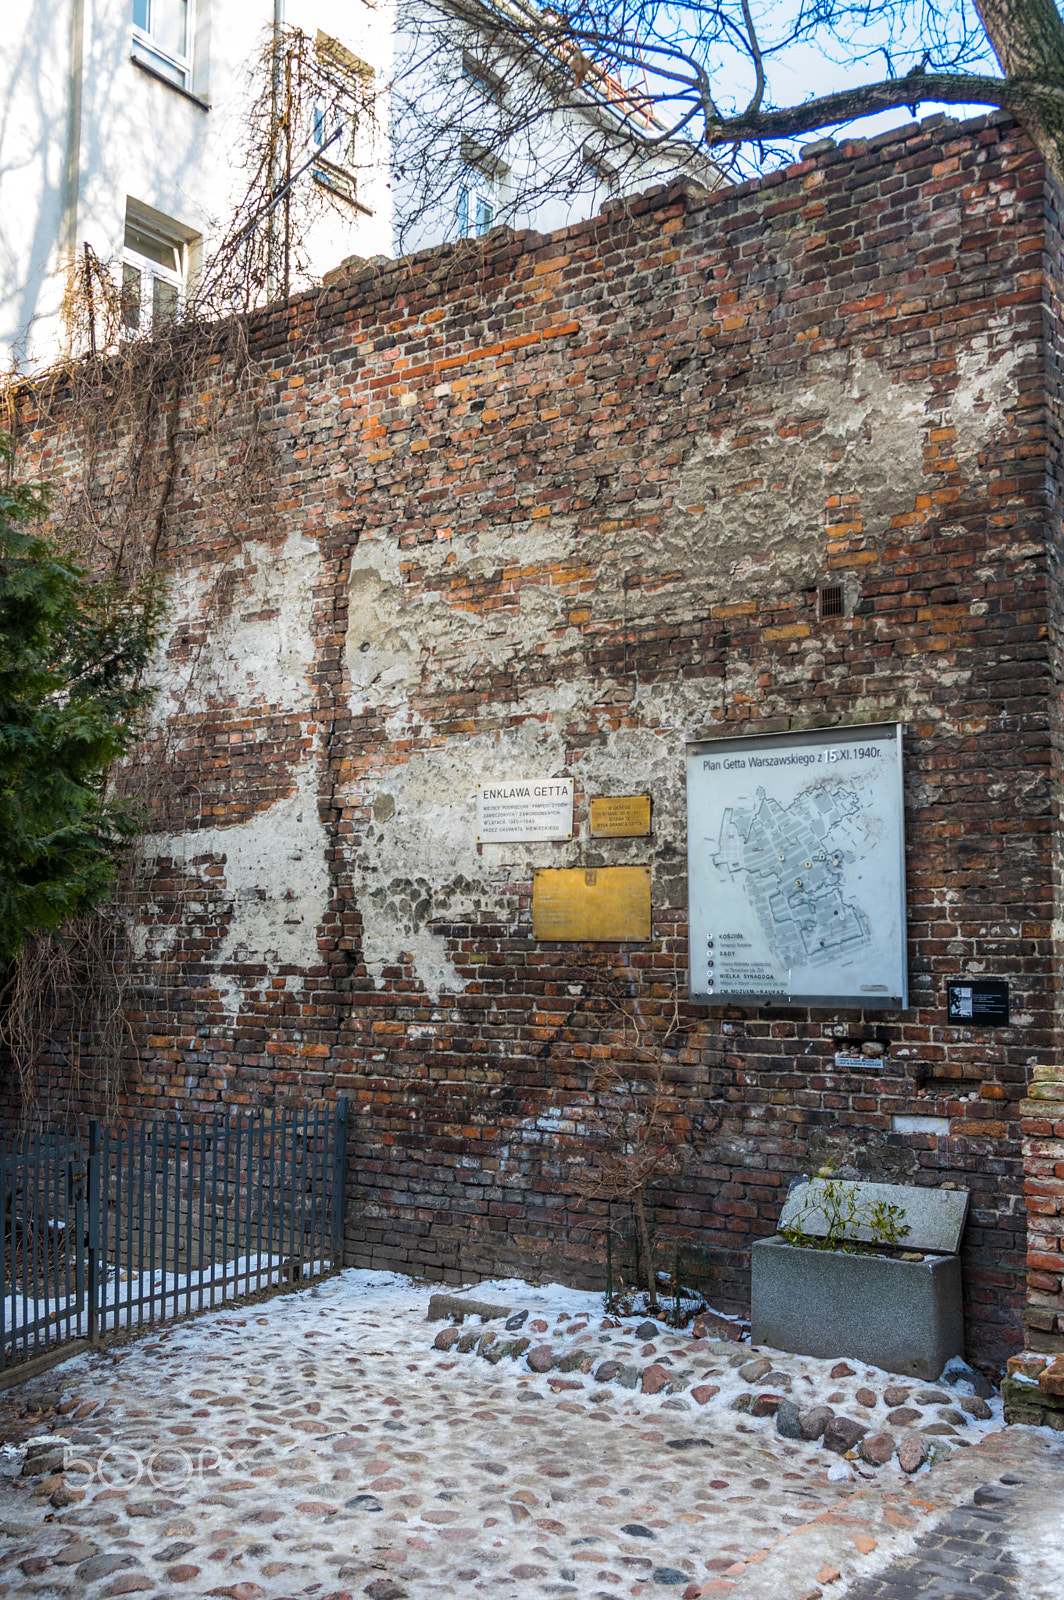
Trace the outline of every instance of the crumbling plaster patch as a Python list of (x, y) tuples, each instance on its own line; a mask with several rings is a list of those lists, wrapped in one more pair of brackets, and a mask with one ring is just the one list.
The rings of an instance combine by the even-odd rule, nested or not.
[[(534, 650), (551, 658), (571, 651), (581, 638), (564, 620), (570, 604), (549, 586), (550, 563), (595, 563), (591, 610), (634, 622), (691, 606), (691, 572), (701, 573), (706, 611), (712, 604), (808, 586), (822, 574), (827, 498), (859, 492), (864, 537), (886, 539), (898, 509), (927, 491), (925, 451), (929, 425), (946, 426), (954, 407), (965, 416), (961, 470), (1005, 422), (1019, 349), (985, 340), (950, 396), (933, 398), (853, 351), (827, 355), (812, 380), (785, 397), (772, 415), (734, 421), (725, 432), (702, 438), (673, 476), (670, 508), (650, 538), (638, 519), (614, 525), (603, 538), (567, 517), (446, 540), (418, 548), (421, 582), (404, 586), (396, 544), (386, 536), (361, 544), (352, 567), (347, 656), (354, 701), (385, 706), (388, 736), (399, 740), (424, 713), (410, 703), (425, 676), (438, 685), (473, 665), (498, 664)], [(356, 893), (363, 916), (363, 959), (379, 985), (385, 968), (405, 955), (432, 998), (466, 987), (430, 922), (459, 920), (495, 902), (494, 881), (528, 878), (537, 866), (618, 864), (653, 859), (655, 904), (681, 905), (685, 889), (686, 818), (683, 782), (685, 742), (716, 722), (721, 700), (706, 682), (640, 685), (623, 715), (645, 726), (610, 728), (611, 706), (594, 704), (586, 677), (523, 693), (518, 726), (414, 753), (379, 776), (371, 795), (375, 819), (354, 862)], [(586, 751), (573, 774), (583, 794), (651, 791), (655, 806), (653, 840), (601, 843), (583, 837), (571, 843), (475, 847), (476, 782), (569, 771), (565, 725), (571, 714), (600, 717), (606, 740)], [(467, 606), (466, 587), (507, 567), (526, 576), (507, 608), (485, 615)], [(740, 659), (729, 661), (729, 690), (758, 695), (756, 680)], [(635, 572), (678, 579), (627, 590), (622, 579)], [(806, 674), (818, 647), (813, 638), (790, 671)]]
[[(158, 650), (160, 692), (154, 714), (162, 725), (172, 715), (199, 711), (213, 704), (268, 705), (299, 711), (310, 710), (313, 691), (310, 675), (315, 661), (312, 625), (313, 592), (321, 567), (319, 541), (292, 527), (281, 543), (249, 542), (220, 573), (213, 567), (186, 568), (171, 580), (167, 600), (168, 628)], [(190, 634), (197, 642), (187, 649), (181, 642)]]
[[(684, 798), (683, 778), (684, 716), (680, 714), (660, 729), (619, 729), (608, 742), (585, 753), (574, 772), (580, 794), (651, 792), (654, 797), (654, 838), (603, 842), (588, 838), (586, 820), (574, 841), (498, 844), (476, 848), (477, 781), (559, 774), (566, 766), (565, 736), (555, 725), (530, 720), (502, 733), (451, 742), (446, 748), (414, 752), (409, 760), (379, 773), (372, 803), (372, 819), (354, 863), (357, 899), (363, 916), (363, 958), (379, 987), (383, 970), (405, 954), (433, 1001), (467, 987), (448, 954), (447, 941), (428, 926), (435, 921), (454, 921), (495, 906), (498, 882), (527, 881), (537, 867), (617, 865), (654, 860), (656, 899), (678, 904), (683, 882)], [(685, 685), (675, 699), (687, 706), (695, 694)]]
[[(318, 814), (319, 764), (316, 753), (295, 772), (295, 791), (245, 823), (227, 827), (146, 836), (139, 844), (145, 864), (170, 859), (187, 881), (200, 878), (211, 898), (211, 921), (226, 920), (218, 902), (228, 902), (228, 925), (212, 957), (224, 1008), (234, 1016), (239, 1010), (243, 991), (260, 988), (266, 979), (255, 976), (255, 969), (264, 967), (269, 978), (290, 967), (301, 973), (320, 962), (317, 938), (331, 892), (326, 857), (326, 835)], [(131, 944), (138, 957), (150, 959), (170, 948), (204, 910), (204, 903), (186, 897), (182, 903), (182, 928), (139, 922), (130, 929)], [(206, 869), (218, 863), (224, 867), (223, 879), (208, 877)]]
[(418, 675), (419, 647), (415, 617), (392, 602), (401, 589), (399, 553), (393, 539), (363, 537), (353, 554), (348, 583), (348, 612), (346, 661), (353, 702), (361, 704), (401, 698)]
[(439, 683), (460, 661), (463, 673), (474, 656), (478, 664), (501, 669), (512, 654), (514, 633), (545, 637), (564, 623), (568, 605), (561, 592), (528, 581), (509, 607), (488, 612), (460, 597), (464, 584), (511, 566), (545, 572), (572, 554), (577, 528), (567, 519), (543, 520), (531, 532), (523, 527), (463, 533), (418, 550), (416, 558), (425, 575), (417, 584), (404, 584), (394, 536), (363, 536), (352, 557), (349, 579), (346, 660), (353, 706), (396, 707), (404, 703), (408, 691), (425, 678)]
[(844, 507), (829, 513), (828, 498), (854, 496), (864, 539), (879, 542), (891, 535), (893, 517), (929, 489), (925, 452), (929, 428), (958, 424), (958, 469), (977, 465), (979, 451), (1004, 424), (1009, 405), (1015, 400), (1014, 375), (1031, 351), (982, 338), (952, 391), (934, 396), (853, 350), (825, 355), (811, 379), (783, 397), (774, 412), (735, 419), (721, 432), (703, 435), (678, 476), (661, 538), (648, 543), (642, 533), (629, 538), (629, 555), (648, 571), (675, 570), (683, 575), (673, 592), (632, 592), (627, 601), (628, 616), (657, 615), (689, 602), (691, 570), (702, 572), (707, 604), (788, 593), (817, 582), (825, 573), (825, 522), (846, 520)]
[(363, 960), (380, 987), (383, 968), (396, 962), (401, 953), (410, 956), (414, 971), (432, 998), (467, 987), (450, 958), (445, 938), (432, 932), (429, 923), (475, 913), (495, 901), (491, 885), (505, 863), (529, 874), (534, 866), (558, 864), (555, 845), (488, 845), (478, 854), (476, 834), (476, 800), (478, 780), (562, 773), (567, 754), (556, 727), (529, 721), (496, 737), (487, 734), (464, 740), (452, 740), (446, 747), (414, 751), (408, 760), (376, 774), (372, 795), (373, 818), (353, 865), (363, 925)]

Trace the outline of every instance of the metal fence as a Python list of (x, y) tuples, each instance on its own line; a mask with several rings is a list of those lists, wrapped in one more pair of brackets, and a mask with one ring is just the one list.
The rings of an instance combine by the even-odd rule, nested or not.
[(114, 1331), (144, 1327), (220, 1305), (284, 1283), (298, 1283), (336, 1269), (341, 1261), (346, 1155), (347, 1101), (329, 1104), (136, 1124), (117, 1130), (90, 1123), (86, 1137), (32, 1134), (0, 1142), (0, 1368), (46, 1352), (54, 1345), (78, 1337), (98, 1341)]

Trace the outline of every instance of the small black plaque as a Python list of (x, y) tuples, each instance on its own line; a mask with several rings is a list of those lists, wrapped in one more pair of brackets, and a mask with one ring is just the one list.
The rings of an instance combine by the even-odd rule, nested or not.
[(974, 979), (948, 983), (948, 1016), (950, 1022), (965, 1026), (986, 1027), (1004, 1027), (1010, 1024), (1009, 987), (1007, 981), (990, 979)]

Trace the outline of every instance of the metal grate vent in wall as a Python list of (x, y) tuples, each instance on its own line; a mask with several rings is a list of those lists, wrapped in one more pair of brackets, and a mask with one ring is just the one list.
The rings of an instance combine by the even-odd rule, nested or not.
[(842, 584), (823, 586), (819, 591), (819, 616), (821, 621), (844, 616), (844, 593)]

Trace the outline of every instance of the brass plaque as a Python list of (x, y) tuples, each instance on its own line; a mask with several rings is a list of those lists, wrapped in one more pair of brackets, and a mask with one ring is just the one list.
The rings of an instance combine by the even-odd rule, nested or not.
[(536, 870), (533, 888), (533, 924), (536, 941), (648, 941), (651, 936), (651, 870), (649, 866)]
[(598, 797), (590, 799), (590, 834), (594, 837), (640, 837), (648, 835), (650, 831), (651, 800), (649, 795)]

